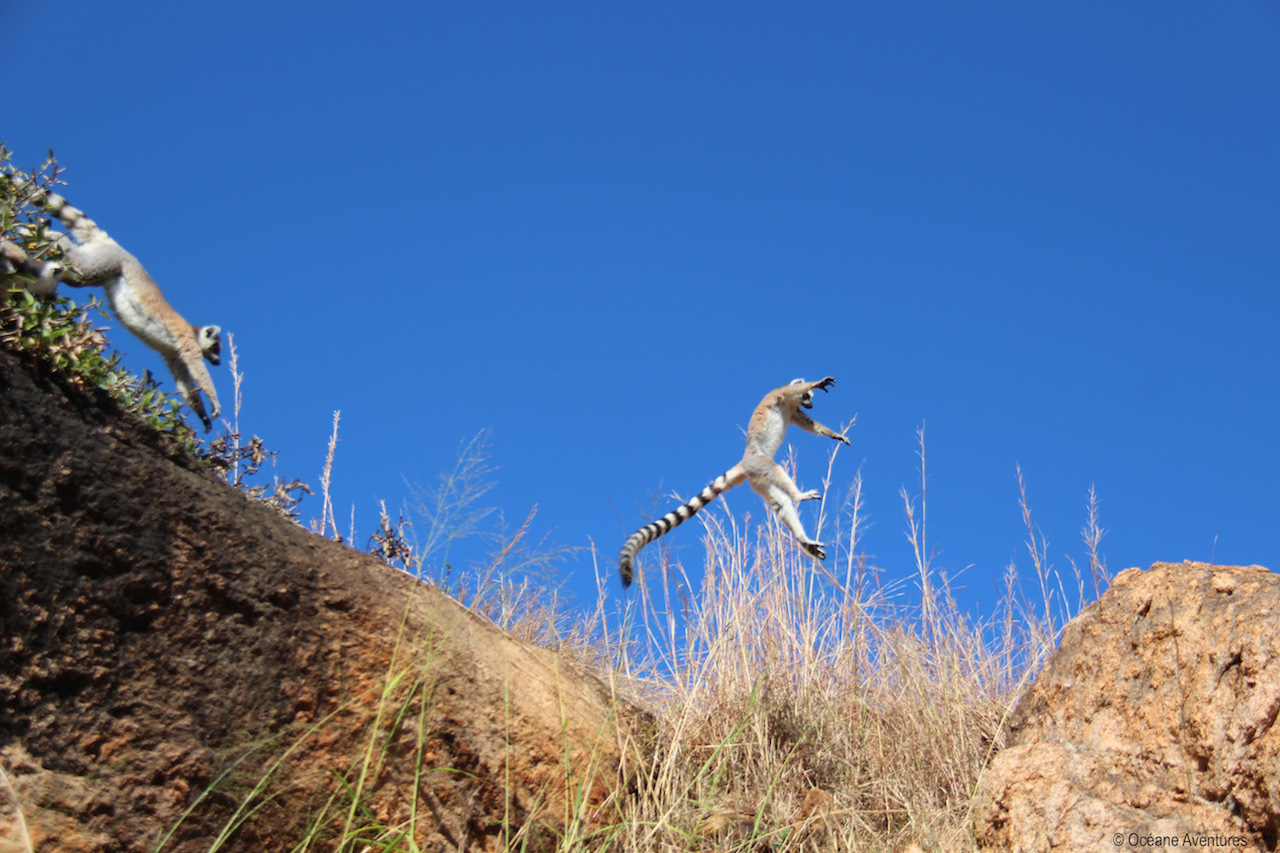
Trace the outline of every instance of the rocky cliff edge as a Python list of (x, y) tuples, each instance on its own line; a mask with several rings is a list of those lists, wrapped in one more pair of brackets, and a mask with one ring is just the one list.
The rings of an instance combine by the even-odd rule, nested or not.
[(223, 836), (226, 850), (287, 850), (312, 831), (315, 849), (329, 849), (323, 839), (364, 823), (405, 827), (424, 849), (501, 849), (515, 841), (536, 848), (608, 800), (620, 777), (619, 726), (607, 688), (567, 667), (552, 653), (516, 642), (443, 596), (355, 550), (312, 534), (230, 488), (160, 434), (124, 414), (103, 394), (70, 392), (37, 365), (0, 350), (0, 765), (11, 784), (0, 793), (0, 851), (19, 843), (18, 808), (36, 851), (117, 851), (208, 850)]

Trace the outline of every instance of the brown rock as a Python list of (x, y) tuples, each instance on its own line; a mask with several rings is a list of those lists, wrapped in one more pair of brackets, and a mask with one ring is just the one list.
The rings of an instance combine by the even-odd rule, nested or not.
[[(349, 548), (313, 535), (225, 485), (163, 436), (121, 413), (104, 395), (71, 391), (36, 366), (0, 350), (0, 757), (37, 851), (152, 851), (158, 839), (177, 825), (164, 850), (205, 851), (259, 782), (268, 783), (223, 850), (291, 850), (333, 792), (360, 787), (362, 809), (387, 825), (410, 821), (422, 849), (500, 849), (525, 825), (532, 849), (572, 811), (573, 797), (602, 804), (617, 782), (620, 757), (609, 691), (545, 651), (516, 642), (438, 593)], [(340, 820), (321, 821), (322, 840), (339, 830)], [(0, 818), (12, 838), (14, 820)]]
[(834, 848), (839, 826), (836, 817), (836, 805), (834, 797), (829, 793), (815, 786), (808, 790), (802, 803), (798, 821), (792, 826), (797, 842), (814, 845), (825, 844)]
[(1117, 576), (1108, 591), (1067, 626), (1060, 647), (1018, 705), (1011, 720), (1009, 745), (996, 755), (983, 777), (983, 793), (974, 816), (978, 840), (995, 848), (1023, 851), (1167, 848), (1174, 837), (1179, 848), (1275, 850), (1280, 822), (1280, 667), (1280, 578), (1261, 566), (1236, 567), (1189, 563), (1153, 565), (1149, 571), (1130, 569)]

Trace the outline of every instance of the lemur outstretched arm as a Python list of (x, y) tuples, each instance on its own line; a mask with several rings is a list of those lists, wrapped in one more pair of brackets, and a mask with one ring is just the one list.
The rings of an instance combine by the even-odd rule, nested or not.
[(802, 411), (797, 410), (792, 417), (792, 423), (804, 430), (813, 434), (837, 440), (847, 445), (852, 444), (847, 437), (812, 419)]

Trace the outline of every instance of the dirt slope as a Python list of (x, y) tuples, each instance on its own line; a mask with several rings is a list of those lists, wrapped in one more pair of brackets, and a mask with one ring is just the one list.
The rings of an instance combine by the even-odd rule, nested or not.
[[(442, 597), (351, 548), (316, 537), (230, 489), (159, 435), (120, 413), (105, 396), (72, 392), (31, 364), (0, 350), (0, 766), (10, 778), (36, 850), (147, 851), (196, 804), (163, 849), (205, 851), (271, 763), (289, 751), (261, 808), (233, 834), (228, 850), (289, 850), (338, 782), (359, 779), (369, 730), (388, 673), (403, 675), (390, 708), (407, 710), (400, 727), (380, 738), (361, 803), (381, 822), (417, 819), (415, 833), (427, 849), (498, 849), (504, 832), (528, 823), (548, 835), (561, 826), (566, 793), (581, 785), (592, 802), (602, 802), (618, 777), (619, 755), (609, 696), (599, 682), (576, 675), (549, 653), (518, 644)], [(10, 811), (0, 823), (0, 852), (18, 833)], [(411, 795), (416, 766), (425, 774), (416, 803)], [(421, 714), (427, 735), (419, 742), (416, 725)], [(225, 772), (212, 794), (200, 797)]]

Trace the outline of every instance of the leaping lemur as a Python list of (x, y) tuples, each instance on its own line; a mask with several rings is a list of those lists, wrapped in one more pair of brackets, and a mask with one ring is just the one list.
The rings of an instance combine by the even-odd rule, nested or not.
[(720, 494), (747, 481), (786, 526), (805, 552), (819, 560), (826, 559), (823, 543), (810, 539), (804, 529), (793, 503), (820, 498), (817, 490), (801, 492), (784, 468), (774, 460), (789, 425), (793, 424), (809, 432), (850, 444), (845, 436), (811, 419), (801, 410), (812, 408), (814, 389), (827, 390), (836, 380), (828, 376), (816, 382), (805, 382), (802, 378), (768, 393), (755, 409), (748, 423), (746, 447), (742, 460), (719, 477), (686, 503), (637, 531), (626, 540), (619, 557), (619, 565), (623, 587), (629, 586), (633, 579), (635, 556), (640, 549), (691, 517)]
[[(220, 365), (221, 329), (217, 325), (197, 326), (186, 321), (165, 298), (161, 290), (139, 261), (88, 217), (57, 194), (38, 187), (31, 192), (31, 201), (53, 214), (71, 231), (67, 235), (49, 232), (64, 255), (62, 263), (27, 260), (21, 248), (10, 242), (0, 243), (0, 266), (7, 272), (23, 272), (32, 280), (23, 285), (41, 295), (54, 295), (59, 281), (76, 287), (103, 286), (108, 303), (121, 324), (163, 357), (183, 398), (208, 431), (220, 411), (216, 390), (203, 360)], [(200, 392), (208, 396), (211, 411), (206, 411)]]

